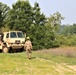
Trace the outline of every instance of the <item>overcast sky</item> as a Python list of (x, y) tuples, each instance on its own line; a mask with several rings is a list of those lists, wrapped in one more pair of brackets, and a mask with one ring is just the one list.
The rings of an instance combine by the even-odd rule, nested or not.
[[(62, 24), (71, 24), (76, 23), (76, 7), (75, 9), (76, 5), (76, 0), (29, 0), (30, 4), (33, 6), (35, 2), (38, 2), (40, 6), (41, 10), (41, 12), (45, 14), (47, 16), (49, 16), (54, 13), (58, 11), (58, 13), (59, 11), (64, 18), (65, 16), (65, 18), (62, 22)], [(18, 0), (0, 0), (0, 2), (4, 3), (5, 4), (6, 4), (11, 7), (13, 3), (14, 3)]]

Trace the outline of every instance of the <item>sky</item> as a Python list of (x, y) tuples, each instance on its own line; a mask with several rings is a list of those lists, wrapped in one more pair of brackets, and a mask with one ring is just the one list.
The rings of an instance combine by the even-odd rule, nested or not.
[[(62, 24), (67, 24), (65, 25), (69, 24), (73, 24), (76, 23), (76, 7), (75, 9), (76, 5), (76, 0), (29, 0), (30, 3), (33, 7), (34, 5), (35, 4), (33, 3), (38, 2), (41, 9), (42, 14), (43, 13), (48, 17), (53, 14), (57, 12), (58, 12), (64, 17), (66, 18), (62, 21)], [(14, 3), (18, 1), (16, 0), (0, 0), (0, 2), (1, 2), (8, 5), (8, 6), (12, 7), (13, 2)]]

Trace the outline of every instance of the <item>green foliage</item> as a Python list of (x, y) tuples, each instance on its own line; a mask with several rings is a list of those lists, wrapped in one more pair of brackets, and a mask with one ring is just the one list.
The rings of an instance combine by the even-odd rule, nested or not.
[(61, 25), (60, 28), (59, 33), (58, 31), (59, 37), (58, 35), (57, 39), (60, 44), (61, 47), (62, 45), (65, 46), (76, 46), (76, 41), (75, 43), (76, 37), (76, 24), (72, 24), (74, 25)]
[(12, 8), (9, 12), (9, 16), (8, 19), (9, 17), (8, 22), (10, 29), (19, 30), (25, 31), (24, 32), (29, 30), (29, 28), (32, 23), (32, 9), (30, 3), (27, 1), (19, 1), (21, 0), (17, 1), (14, 5), (13, 3)]
[(58, 42), (60, 46), (76, 46), (76, 40), (75, 42), (76, 38), (76, 35), (65, 36), (63, 35), (59, 35), (57, 38)]
[(70, 29), (70, 33), (72, 34), (76, 34), (76, 24), (73, 24)]
[(46, 21), (45, 15), (42, 13), (41, 13), (39, 5), (36, 1), (34, 4), (33, 11), (33, 23), (36, 25), (44, 25), (44, 24)]
[(65, 18), (63, 17), (62, 16), (59, 12), (57, 12), (52, 15), (49, 15), (51, 16), (47, 18), (47, 24), (51, 26), (52, 27), (54, 31), (58, 31), (59, 29), (60, 24), (61, 26), (61, 20), (63, 20)]
[(30, 36), (31, 40), (32, 41), (34, 50), (47, 48), (58, 47), (59, 45), (57, 42), (56, 38), (55, 40), (56, 36), (55, 32), (53, 32), (51, 26), (46, 26), (48, 25), (44, 26), (36, 26), (32, 25), (34, 26), (30, 27), (30, 31), (28, 32), (27, 36)]
[(0, 27), (2, 27), (6, 24), (6, 20), (8, 16), (7, 14), (10, 9), (8, 5), (7, 7), (7, 5), (0, 2)]
[(34, 3), (34, 7), (31, 6), (28, 0), (24, 1), (26, 0), (18, 0), (17, 2), (13, 4), (11, 10), (6, 4), (2, 4), (0, 1), (0, 28), (1, 26), (0, 30), (0, 32), (2, 28), (2, 31), (16, 30), (20, 30), (24, 32), (26, 32), (27, 36), (29, 36), (33, 44), (33, 46), (34, 50), (48, 48), (58, 47), (63, 45), (70, 46), (75, 46), (76, 44), (75, 40), (76, 38), (76, 24), (70, 25), (66, 25), (68, 26), (64, 25), (60, 26), (61, 25), (61, 21), (65, 18), (58, 12), (54, 13), (54, 14), (47, 18), (45, 16), (42, 12), (41, 14), (41, 10), (38, 3), (36, 2)]
[(60, 32), (59, 30), (60, 34), (62, 34), (66, 36), (72, 35), (76, 34), (76, 24), (72, 24), (74, 25), (62, 25), (60, 28)]

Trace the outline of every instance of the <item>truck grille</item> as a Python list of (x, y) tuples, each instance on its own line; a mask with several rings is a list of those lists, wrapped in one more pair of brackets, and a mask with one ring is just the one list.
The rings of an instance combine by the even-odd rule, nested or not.
[(16, 40), (15, 42), (16, 44), (20, 44), (20, 40)]

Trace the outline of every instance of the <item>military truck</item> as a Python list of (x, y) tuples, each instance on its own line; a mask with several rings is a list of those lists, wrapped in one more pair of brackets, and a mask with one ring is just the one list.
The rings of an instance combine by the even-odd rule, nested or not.
[(23, 35), (22, 31), (11, 31), (7, 32), (4, 32), (0, 34), (0, 50), (1, 50), (5, 53), (15, 50), (18, 50), (23, 51), (24, 47), (25, 40), (25, 36)]

